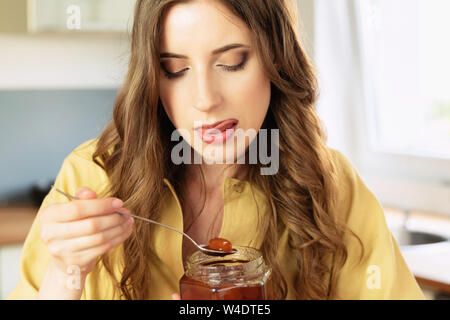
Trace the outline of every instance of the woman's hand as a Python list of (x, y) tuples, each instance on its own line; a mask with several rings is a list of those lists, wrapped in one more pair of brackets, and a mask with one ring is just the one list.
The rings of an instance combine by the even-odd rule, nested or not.
[(40, 213), (41, 238), (47, 247), (51, 255), (51, 265), (57, 268), (59, 272), (64, 273), (71, 267), (78, 267), (84, 277), (94, 268), (98, 258), (128, 238), (132, 232), (133, 218), (115, 213), (116, 210), (128, 211), (122, 207), (123, 203), (120, 199), (112, 198), (97, 199), (96, 193), (88, 188), (79, 188), (75, 196), (80, 199), (67, 203), (50, 205)]
[(176, 293), (173, 293), (172, 296), (172, 300), (180, 300), (180, 295)]

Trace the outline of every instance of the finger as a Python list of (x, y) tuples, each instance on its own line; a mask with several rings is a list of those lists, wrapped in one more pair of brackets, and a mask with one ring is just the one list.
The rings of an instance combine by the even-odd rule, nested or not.
[[(108, 242), (103, 244), (96, 247), (88, 248), (90, 249), (80, 251), (70, 254), (71, 258), (70, 258), (73, 262), (78, 261), (79, 265), (84, 265), (95, 259), (100, 256), (106, 253), (120, 244), (124, 241), (130, 236), (131, 232), (127, 233), (123, 233), (117, 237), (112, 239)], [(75, 262), (71, 264), (76, 264)]]
[(105, 244), (120, 236), (130, 234), (132, 229), (132, 224), (130, 220), (120, 225), (92, 235), (75, 238), (70, 239), (60, 242), (64, 242), (64, 247), (68, 249), (65, 250), (72, 252), (76, 252), (85, 250)]
[[(125, 208), (121, 208), (120, 211), (126, 213), (131, 214), (131, 211), (129, 209)], [(131, 219), (134, 224), (134, 218), (131, 216), (127, 215), (123, 215), (121, 216), (128, 218), (126, 219)]]
[(76, 191), (75, 196), (76, 198), (83, 199), (93, 199), (97, 198), (97, 194), (92, 190), (89, 188), (85, 187), (81, 187)]
[(99, 216), (113, 213), (122, 208), (123, 202), (119, 199), (110, 197), (111, 198), (82, 200), (76, 200), (66, 203), (59, 204), (48, 208), (48, 221), (59, 222), (66, 222), (79, 220), (95, 216)]
[(98, 233), (123, 224), (132, 219), (131, 217), (126, 216), (115, 213), (111, 214), (92, 217), (76, 221), (63, 222), (51, 223), (45, 226), (48, 230), (52, 230), (51, 235), (52, 239), (68, 239), (91, 235)]
[(172, 295), (172, 300), (181, 300), (180, 297), (180, 295), (176, 293), (175, 293), (173, 294)]

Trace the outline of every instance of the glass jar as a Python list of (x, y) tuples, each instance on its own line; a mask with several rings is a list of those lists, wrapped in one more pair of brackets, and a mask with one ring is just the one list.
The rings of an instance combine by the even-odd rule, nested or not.
[(235, 246), (236, 252), (232, 254), (224, 256), (213, 256), (207, 255), (200, 251), (195, 252), (187, 259), (186, 263), (185, 274), (180, 280), (180, 295), (182, 300), (262, 300), (269, 299), (268, 294), (268, 281), (270, 280), (271, 270), (265, 263), (261, 253), (256, 249), (249, 247)]

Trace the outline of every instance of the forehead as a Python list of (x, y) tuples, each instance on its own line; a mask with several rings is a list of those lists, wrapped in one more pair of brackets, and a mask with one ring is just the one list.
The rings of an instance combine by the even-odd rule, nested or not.
[(186, 3), (179, 3), (171, 7), (164, 16), (162, 20), (161, 51), (168, 50), (187, 54), (191, 49), (195, 50), (200, 47), (217, 48), (224, 44), (238, 42), (246, 44), (250, 44), (252, 37), (251, 33), (247, 26), (225, 6), (218, 1), (194, 1)]

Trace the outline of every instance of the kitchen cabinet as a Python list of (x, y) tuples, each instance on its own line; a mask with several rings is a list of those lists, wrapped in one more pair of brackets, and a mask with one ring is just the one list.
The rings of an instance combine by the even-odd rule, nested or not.
[(2, 0), (0, 3), (0, 32), (38, 33), (43, 32), (70, 32), (74, 33), (93, 32), (124, 32), (131, 30), (135, 0)]

